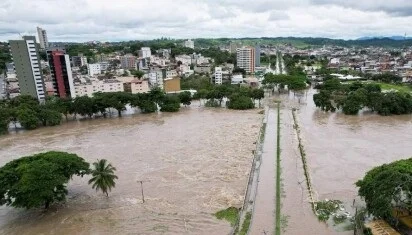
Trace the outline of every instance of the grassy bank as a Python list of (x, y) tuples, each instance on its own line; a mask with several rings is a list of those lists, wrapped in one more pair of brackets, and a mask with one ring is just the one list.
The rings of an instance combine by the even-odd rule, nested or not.
[(234, 207), (229, 207), (229, 208), (219, 211), (218, 212), (214, 214), (216, 218), (221, 220), (224, 219), (230, 222), (231, 226), (234, 226), (236, 223), (238, 219), (239, 213), (239, 209)]
[(408, 93), (412, 92), (412, 86), (396, 84), (381, 83), (377, 83), (375, 84), (379, 84), (382, 90), (395, 90), (399, 92), (403, 92)]
[(277, 140), (276, 161), (276, 209), (275, 216), (276, 220), (275, 227), (275, 235), (280, 235), (281, 233), (281, 212), (280, 214), (281, 208), (281, 201), (280, 203), (281, 195), (281, 190), (280, 177), (281, 173), (280, 162), (280, 103), (278, 103), (277, 108)]

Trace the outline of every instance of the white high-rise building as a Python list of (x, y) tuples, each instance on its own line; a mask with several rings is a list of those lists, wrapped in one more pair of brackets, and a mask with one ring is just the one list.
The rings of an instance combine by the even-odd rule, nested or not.
[(215, 79), (214, 78), (214, 83), (217, 84), (221, 85), (223, 81), (223, 74), (222, 67), (215, 67), (215, 71), (214, 75)]
[(142, 47), (140, 51), (139, 49), (139, 57), (142, 58), (147, 58), (151, 57), (151, 51), (150, 47)]
[(49, 45), (47, 34), (46, 30), (43, 29), (39, 27), (37, 27), (38, 38), (39, 40), (40, 48), (43, 49), (47, 48)]
[(184, 42), (184, 47), (186, 47), (194, 49), (194, 41), (193, 41), (190, 39)]
[(99, 64), (88, 64), (88, 74), (91, 76), (97, 75), (101, 73), (101, 65)]
[(238, 67), (243, 69), (248, 73), (254, 73), (255, 67), (255, 58), (256, 60), (255, 53), (255, 48), (251, 47), (241, 47), (243, 48), (239, 48), (236, 50), (237, 54), (237, 65)]

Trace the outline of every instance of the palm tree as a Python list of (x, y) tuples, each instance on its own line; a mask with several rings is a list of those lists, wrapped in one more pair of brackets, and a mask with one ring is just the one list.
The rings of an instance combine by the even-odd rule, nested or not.
[(108, 191), (112, 191), (110, 190), (115, 187), (115, 179), (119, 179), (118, 178), (114, 173), (115, 170), (116, 172), (116, 168), (114, 167), (109, 163), (108, 164), (106, 159), (101, 159), (93, 163), (94, 169), (91, 170), (92, 176), (88, 183), (90, 184), (93, 183), (92, 188), (97, 190), (96, 191), (100, 190), (108, 196)]

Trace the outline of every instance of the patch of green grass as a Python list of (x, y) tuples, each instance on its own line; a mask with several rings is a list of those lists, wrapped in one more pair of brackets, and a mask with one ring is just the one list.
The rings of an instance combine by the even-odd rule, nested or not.
[(380, 83), (375, 83), (379, 85), (380, 85), (381, 89), (384, 90), (395, 90), (399, 92), (403, 92), (408, 93), (412, 92), (412, 87), (407, 85), (398, 84)]
[(248, 232), (250, 226), (251, 218), (251, 212), (247, 212), (245, 216), (245, 218), (240, 231), (239, 234), (240, 235), (246, 235)]
[(234, 207), (229, 207), (229, 208), (219, 211), (214, 214), (216, 218), (221, 220), (224, 219), (230, 222), (231, 226), (234, 226), (236, 223), (238, 219), (239, 213), (239, 209)]
[(319, 201), (315, 203), (316, 212), (317, 216), (320, 221), (327, 221), (332, 213), (334, 213), (339, 210), (339, 208), (342, 203), (341, 201), (337, 200), (327, 200), (329, 201), (323, 200), (325, 201)]

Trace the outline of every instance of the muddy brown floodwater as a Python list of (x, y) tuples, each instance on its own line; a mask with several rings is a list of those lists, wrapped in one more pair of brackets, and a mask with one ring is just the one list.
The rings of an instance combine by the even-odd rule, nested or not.
[[(283, 165), (282, 176), (284, 184), (285, 198), (282, 203), (284, 215), (288, 217), (288, 225), (286, 229), (286, 234), (312, 234), (336, 234), (332, 226), (326, 229), (324, 224), (319, 224), (308, 206), (307, 200), (308, 196), (304, 180), (301, 161), (295, 158), (299, 156), (296, 137), (293, 137), (293, 123), (291, 115), (291, 107), (298, 107), (298, 119), (313, 186), (318, 200), (329, 199), (337, 199), (343, 201), (347, 210), (353, 212), (352, 203), (356, 199), (355, 205), (362, 205), (361, 201), (357, 196), (357, 189), (354, 183), (363, 177), (367, 171), (376, 166), (397, 160), (412, 157), (412, 115), (392, 116), (386, 117), (366, 112), (361, 113), (357, 116), (349, 116), (342, 113), (325, 113), (315, 107), (313, 100), (313, 94), (317, 92), (311, 88), (301, 99), (302, 103), (298, 104), (298, 98), (293, 95), (282, 95), (282, 122), (281, 143), (282, 153), (281, 158), (285, 158)], [(353, 234), (347, 232), (337, 234)], [(313, 216), (314, 220), (307, 216)]]
[[(227, 234), (232, 230), (228, 222), (217, 220), (212, 214), (229, 206), (241, 207), (252, 159), (252, 152), (263, 115), (258, 114), (258, 110), (244, 111), (231, 111), (223, 109), (204, 109), (194, 105), (174, 114), (162, 114), (136, 115), (120, 118), (89, 120), (68, 123), (57, 127), (44, 128), (0, 137), (0, 166), (18, 157), (51, 150), (73, 152), (91, 162), (99, 158), (105, 158), (117, 168), (118, 181), (115, 188), (107, 199), (101, 192), (95, 192), (87, 183), (89, 177), (75, 177), (68, 185), (69, 194), (66, 204), (54, 206), (46, 214), (41, 210), (27, 210), (0, 207), (0, 234)], [(139, 180), (143, 181), (146, 202), (142, 204)]]

